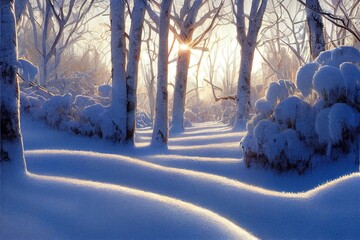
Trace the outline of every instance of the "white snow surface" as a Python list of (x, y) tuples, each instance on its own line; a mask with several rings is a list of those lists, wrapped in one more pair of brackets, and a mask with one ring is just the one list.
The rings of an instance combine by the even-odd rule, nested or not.
[(230, 128), (215, 122), (199, 124), (170, 139), (168, 151), (149, 148), (151, 129), (138, 130), (136, 147), (121, 147), (103, 140), (76, 136), (49, 128), (45, 124), (33, 121), (27, 114), (21, 118), (28, 172), (23, 178), (17, 178), (2, 185), (1, 234), (4, 239), (186, 239), (248, 239), (253, 238), (276, 239), (355, 239), (360, 237), (358, 204), (360, 189), (360, 174), (350, 155), (349, 160), (320, 164), (312, 171), (300, 177), (295, 173), (286, 173), (281, 175), (256, 167), (247, 169), (239, 157), (238, 143), (244, 132), (232, 132)]

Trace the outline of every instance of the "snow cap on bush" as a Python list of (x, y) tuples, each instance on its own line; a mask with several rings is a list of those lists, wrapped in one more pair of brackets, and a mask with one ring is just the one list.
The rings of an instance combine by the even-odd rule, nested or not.
[(359, 95), (360, 87), (360, 68), (354, 64), (350, 63), (345, 63), (341, 64), (340, 69), (344, 77), (345, 82), (346, 86), (346, 93), (348, 101), (352, 104), (355, 104), (357, 99)]
[(295, 86), (291, 81), (287, 80), (280, 80), (277, 82), (271, 82), (266, 92), (266, 98), (270, 104), (274, 106), (275, 105), (280, 101), (281, 101), (294, 93), (295, 89)]
[(345, 83), (344, 78), (341, 72), (338, 68), (330, 66), (323, 66), (316, 72), (314, 76), (313, 81), (314, 88), (319, 95), (321, 97), (330, 104), (334, 103), (345, 97)]
[(261, 114), (265, 117), (269, 117), (272, 114), (273, 110), (273, 104), (272, 104), (265, 98), (261, 98), (255, 102), (255, 107), (256, 113)]
[(281, 128), (282, 129), (291, 128), (295, 127), (296, 121), (301, 118), (306, 118), (310, 109), (310, 105), (306, 102), (295, 96), (291, 96), (291, 97), (285, 99), (276, 106), (274, 112), (275, 119)]
[(348, 105), (344, 103), (337, 103), (331, 107), (331, 109), (329, 113), (329, 126), (330, 136), (332, 140), (333, 143), (337, 143), (344, 140), (343, 138), (343, 134), (353, 134), (356, 130), (356, 129), (359, 125), (359, 113), (354, 110), (353, 108)]
[(299, 68), (296, 75), (296, 83), (298, 88), (301, 92), (304, 97), (308, 97), (310, 94), (313, 88), (313, 77), (315, 73), (318, 69), (319, 68), (319, 64), (317, 63), (308, 63)]

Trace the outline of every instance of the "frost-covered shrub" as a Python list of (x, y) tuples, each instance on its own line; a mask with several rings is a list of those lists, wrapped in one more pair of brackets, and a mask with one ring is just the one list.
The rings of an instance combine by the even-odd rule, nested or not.
[(61, 95), (53, 96), (53, 97), (46, 100), (43, 104), (41, 108), (38, 113), (38, 117), (43, 118), (46, 120), (49, 125), (54, 127), (61, 128), (62, 128), (62, 122), (66, 122), (70, 120), (71, 116), (71, 105), (73, 101), (73, 98), (71, 94), (67, 94), (60, 96)]
[[(292, 96), (296, 91), (295, 87), (287, 82), (282, 80), (270, 84), (267, 90), (265, 98), (260, 99), (255, 103), (256, 114), (247, 124), (247, 133), (241, 141), (241, 146), (244, 153), (244, 162), (249, 166), (256, 164), (281, 171), (296, 170), (300, 175), (311, 166), (315, 155), (325, 154), (331, 159), (336, 159), (338, 154), (346, 154), (353, 148), (360, 131), (360, 68), (360, 51), (351, 47), (342, 47), (335, 50), (321, 53), (315, 62), (304, 65), (298, 70), (296, 78), (297, 86), (303, 96)], [(317, 96), (318, 99), (308, 98), (310, 95)]]
[[(64, 131), (68, 131), (77, 134), (91, 137), (94, 136), (116, 142), (120, 140), (121, 133), (120, 128), (117, 123), (121, 120), (119, 115), (111, 109), (110, 104), (102, 104), (110, 102), (110, 98), (106, 97), (78, 95), (74, 98), (71, 94), (57, 95), (49, 95), (46, 99), (35, 90), (23, 88), (22, 89), (20, 97), (21, 105), (21, 110), (30, 113), (34, 118), (43, 120), (48, 124), (53, 127)], [(150, 115), (142, 110), (136, 113), (136, 120), (137, 128), (152, 126)]]
[(101, 84), (98, 88), (98, 91), (101, 97), (111, 97), (112, 87), (110, 85), (106, 84), (102, 85)]
[(136, 114), (136, 127), (139, 128), (151, 127), (152, 125), (152, 120), (150, 114), (145, 111), (137, 111)]

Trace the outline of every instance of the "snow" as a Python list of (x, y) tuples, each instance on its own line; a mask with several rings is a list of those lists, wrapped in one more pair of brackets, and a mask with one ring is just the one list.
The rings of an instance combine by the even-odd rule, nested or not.
[(346, 87), (345, 83), (344, 78), (341, 72), (338, 68), (330, 66), (323, 66), (316, 72), (313, 79), (313, 83), (315, 91), (323, 98), (327, 101), (332, 104), (336, 102), (341, 98), (345, 96), (346, 92)]
[(43, 123), (34, 121), (28, 116), (22, 116), (22, 126), (28, 170), (27, 176), (11, 183), (2, 196), (4, 217), (2, 233), (5, 238), (49, 238), (66, 239), (71, 238), (84, 239), (93, 238), (112, 239), (116, 238), (139, 239), (169, 238), (174, 239), (247, 239), (253, 236), (268, 239), (287, 239), (292, 238), (311, 239), (318, 238), (335, 239), (342, 238), (353, 239), (360, 235), (358, 212), (357, 202), (360, 191), (358, 167), (350, 157), (345, 161), (322, 164), (312, 171), (300, 177), (296, 173), (278, 174), (256, 167), (247, 169), (240, 158), (237, 141), (243, 136), (245, 132), (233, 132), (230, 128), (215, 122), (198, 124), (174, 138), (170, 138), (169, 150), (150, 149), (151, 129), (138, 130), (136, 147), (123, 148), (100, 139), (77, 136), (46, 127)]
[(343, 135), (347, 130), (350, 135), (354, 134), (356, 131), (357, 126), (359, 126), (359, 122), (360, 116), (358, 112), (357, 112), (352, 108), (346, 104), (342, 103), (338, 103), (333, 106), (332, 107), (329, 113), (329, 130), (330, 136), (334, 144), (344, 140)]
[(308, 97), (311, 93), (313, 86), (312, 80), (315, 73), (318, 69), (319, 68), (319, 64), (315, 63), (308, 63), (299, 68), (298, 72), (297, 70), (296, 80), (296, 84), (299, 90), (300, 90), (304, 97)]
[(346, 85), (346, 93), (348, 100), (350, 104), (356, 104), (359, 96), (360, 96), (359, 92), (360, 88), (360, 68), (354, 64), (346, 62), (340, 65), (340, 69), (344, 77)]

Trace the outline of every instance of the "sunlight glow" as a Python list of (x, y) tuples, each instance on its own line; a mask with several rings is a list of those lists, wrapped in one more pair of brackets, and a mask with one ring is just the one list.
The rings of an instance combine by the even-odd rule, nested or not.
[(180, 50), (183, 51), (189, 51), (191, 49), (189, 45), (184, 43), (183, 43), (179, 45)]

